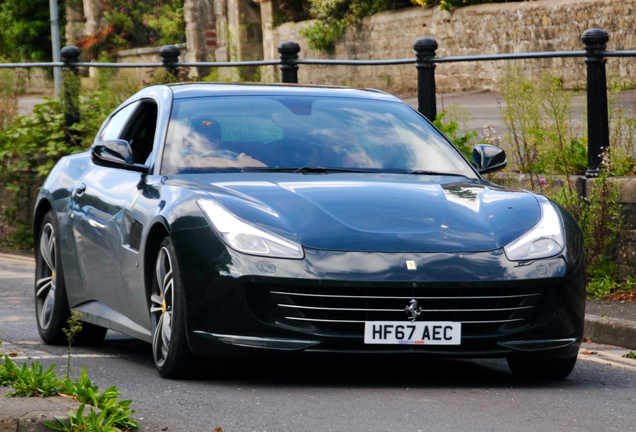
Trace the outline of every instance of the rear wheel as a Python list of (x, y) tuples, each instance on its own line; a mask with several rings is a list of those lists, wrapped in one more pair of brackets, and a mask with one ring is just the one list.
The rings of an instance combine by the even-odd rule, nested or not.
[[(64, 276), (60, 254), (58, 228), (55, 214), (51, 209), (45, 216), (43, 220), (38, 241), (35, 246), (36, 256), (35, 306), (38, 330), (41, 338), (45, 343), (54, 345), (67, 344), (68, 340), (62, 329), (68, 326), (67, 321), (70, 315), (65, 287)], [(74, 344), (81, 345), (97, 344), (102, 341), (106, 333), (107, 329), (87, 323), (82, 323), (82, 331), (73, 338)]]
[(509, 367), (515, 377), (526, 379), (545, 379), (556, 380), (565, 379), (572, 371), (578, 358), (575, 356), (568, 358), (542, 359), (531, 359), (519, 357), (508, 357), (507, 360)]
[(185, 313), (185, 305), (176, 258), (171, 240), (166, 237), (160, 245), (156, 260), (152, 287), (150, 312), (153, 329), (153, 337), (152, 344), (154, 363), (160, 375), (166, 378), (181, 378), (192, 374), (191, 366), (194, 358), (188, 346), (186, 338)]

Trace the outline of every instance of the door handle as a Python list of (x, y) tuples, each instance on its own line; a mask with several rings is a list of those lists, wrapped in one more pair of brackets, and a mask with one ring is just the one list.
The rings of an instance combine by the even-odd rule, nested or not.
[(76, 187), (75, 194), (76, 197), (80, 197), (81, 196), (85, 193), (86, 189), (86, 186), (83, 182)]

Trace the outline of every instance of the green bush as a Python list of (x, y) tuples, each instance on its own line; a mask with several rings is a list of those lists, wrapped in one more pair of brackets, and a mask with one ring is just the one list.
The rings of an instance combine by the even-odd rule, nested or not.
[[(0, 181), (7, 190), (14, 192), (14, 205), (5, 209), (3, 217), (7, 226), (0, 226), (0, 244), (11, 247), (32, 247), (31, 227), (26, 225), (19, 217), (18, 198), (20, 191), (26, 190), (33, 184), (40, 184), (49, 173), (57, 161), (67, 155), (83, 151), (90, 147), (99, 128), (108, 115), (126, 99), (140, 89), (141, 84), (125, 71), (103, 79), (97, 88), (79, 97), (78, 116), (82, 120), (68, 129), (65, 124), (65, 103), (59, 99), (47, 99), (44, 103), (36, 105), (31, 113), (17, 118), (3, 129), (0, 129)], [(79, 93), (79, 79), (65, 76), (65, 83)]]
[(300, 34), (307, 39), (308, 45), (314, 49), (329, 49), (337, 39), (341, 37), (347, 28), (358, 23), (362, 17), (371, 15), (394, 8), (396, 2), (389, 0), (311, 0), (311, 13), (318, 17), (316, 22), (312, 25), (301, 30)]
[(96, 58), (103, 52), (111, 53), (119, 49), (181, 43), (185, 42), (184, 0), (105, 0), (100, 3), (104, 10), (105, 27), (79, 43), (84, 56), (89, 59)]
[(447, 111), (444, 111), (437, 115), (435, 120), (433, 123), (440, 131), (444, 133), (455, 146), (465, 155), (468, 160), (472, 160), (472, 152), (473, 146), (471, 141), (478, 137), (477, 132), (471, 131), (461, 135), (460, 131), (460, 127), (458, 123), (452, 120), (445, 122), (443, 121), (445, 116), (447, 116)]
[[(49, 0), (0, 0), (0, 56), (16, 61), (24, 60), (31, 61), (52, 61), (52, 54), (50, 14)], [(61, 44), (64, 46), (66, 18), (64, 13), (66, 1), (60, 0), (57, 5), (60, 13), (59, 22)]]

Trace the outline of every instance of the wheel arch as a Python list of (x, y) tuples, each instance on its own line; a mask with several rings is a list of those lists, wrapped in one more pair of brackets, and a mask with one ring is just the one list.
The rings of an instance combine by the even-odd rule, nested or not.
[(170, 232), (166, 222), (163, 220), (155, 222), (150, 228), (146, 240), (144, 248), (144, 285), (147, 302), (150, 297), (152, 289), (153, 272), (155, 267), (155, 261), (159, 250), (159, 246), (164, 238), (168, 237)]

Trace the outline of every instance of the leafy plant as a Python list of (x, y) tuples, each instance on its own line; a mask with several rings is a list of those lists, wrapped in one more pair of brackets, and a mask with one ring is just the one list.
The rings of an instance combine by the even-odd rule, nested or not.
[(164, 45), (185, 42), (184, 38), (186, 26), (184, 18), (184, 0), (168, 0), (160, 3), (155, 7), (154, 13), (147, 13), (144, 17), (141, 25), (146, 25), (158, 33), (158, 38), (152, 42), (157, 45)]
[(609, 295), (610, 293), (618, 287), (617, 283), (611, 275), (605, 275), (601, 277), (596, 277), (589, 281), (587, 287), (587, 293), (600, 299), (602, 299)]
[(617, 96), (617, 92), (613, 91), (609, 93), (608, 101), (610, 136), (610, 155), (612, 162), (612, 175), (617, 176), (624, 176), (636, 173), (636, 155), (635, 151), (636, 131), (636, 111), (633, 109), (631, 113), (627, 112), (624, 108), (618, 106), (616, 102)]
[(446, 123), (443, 122), (443, 118), (448, 112), (444, 111), (437, 115), (433, 123), (440, 131), (444, 133), (455, 146), (471, 161), (472, 155), (472, 148), (470, 145), (471, 140), (478, 137), (477, 132), (473, 131), (467, 133), (463, 135), (459, 135), (459, 124), (454, 121), (450, 121)]
[(7, 396), (17, 396), (21, 397), (40, 396), (51, 396), (56, 394), (61, 383), (58, 379), (54, 371), (55, 365), (44, 371), (43, 366), (36, 362), (32, 363), (30, 369), (25, 362), (20, 370), (5, 354), (5, 369), (9, 370), (9, 374), (14, 380), (9, 384), (16, 390), (12, 393), (7, 394)]
[(118, 401), (118, 396), (122, 394), (117, 390), (116, 386), (112, 386), (100, 394), (98, 386), (93, 385), (83, 365), (80, 377), (73, 382), (68, 377), (64, 380), (60, 389), (60, 393), (68, 394), (76, 398), (79, 402), (89, 404), (105, 411), (109, 418), (117, 418), (112, 424), (125, 429), (129, 429), (133, 430), (138, 428), (138, 424), (129, 417), (135, 412), (129, 407), (131, 400)]
[(184, 4), (183, 0), (104, 0), (99, 4), (104, 10), (104, 19), (106, 26), (95, 33), (79, 42), (83, 55), (89, 59), (97, 58), (102, 52), (111, 53), (121, 48), (141, 47), (185, 42), (185, 24), (183, 8)]
[[(0, 6), (0, 54), (12, 60), (51, 61), (52, 57), (50, 14), (49, 1), (45, 0), (1, 0)], [(60, 13), (60, 38), (63, 47), (64, 41), (66, 21), (65, 14)], [(60, 12), (65, 10), (65, 2), (60, 0), (58, 8)]]
[(588, 157), (587, 152), (587, 138), (580, 136), (579, 127), (573, 119), (572, 104), (573, 94), (564, 90), (562, 79), (546, 71), (542, 76), (536, 89), (544, 116), (539, 133), (543, 135), (543, 148), (540, 157), (540, 165), (545, 167), (546, 172), (565, 174), (568, 179), (570, 175), (584, 173), (587, 168)]
[(11, 124), (18, 114), (18, 95), (24, 87), (24, 74), (22, 70), (0, 69), (0, 133)]
[(617, 183), (613, 182), (609, 177), (612, 170), (608, 154), (604, 153), (601, 172), (594, 182), (594, 186), (586, 200), (586, 206), (581, 215), (580, 222), (584, 237), (586, 248), (586, 261), (589, 277), (610, 276), (616, 279), (615, 262), (612, 261), (611, 252), (618, 238), (622, 224), (621, 207), (619, 200), (619, 191)]
[[(529, 173), (544, 172), (539, 165), (544, 136), (541, 132), (542, 128), (541, 102), (533, 82), (522, 76), (517, 69), (507, 69), (502, 76), (498, 83), (499, 93), (505, 102), (505, 106), (501, 108), (503, 122), (507, 129), (507, 138), (512, 147), (513, 160), (516, 168), (523, 173)], [(532, 188), (536, 187), (534, 180), (531, 176)]]
[(71, 310), (71, 315), (67, 321), (68, 327), (62, 329), (67, 338), (68, 342), (66, 377), (68, 378), (70, 373), (71, 363), (71, 355), (72, 345), (74, 341), (74, 337), (80, 332), (82, 331), (82, 325), (80, 320), (84, 315), (80, 312), (75, 310)]
[(622, 357), (625, 358), (636, 359), (636, 352), (630, 349), (628, 353), (623, 355)]
[[(38, 185), (49, 173), (57, 161), (64, 156), (85, 150), (91, 145), (99, 128), (108, 115), (126, 99), (140, 89), (141, 83), (128, 72), (120, 72), (116, 74), (108, 72), (100, 72), (97, 88), (79, 97), (80, 90), (78, 77), (65, 74), (64, 78), (65, 82), (75, 94), (75, 100), (79, 100), (79, 105), (75, 106), (65, 100), (55, 99), (47, 99), (44, 103), (36, 105), (30, 114), (16, 118), (4, 128), (0, 128), (0, 180), (6, 190), (14, 193), (13, 204), (4, 209), (0, 226), (0, 242), (11, 247), (32, 247), (31, 227), (20, 218), (19, 196), (34, 184)], [(65, 126), (65, 112), (70, 105), (75, 114), (79, 116), (80, 122), (70, 127)]]
[(115, 426), (117, 418), (109, 415), (107, 411), (103, 410), (99, 415), (90, 406), (90, 413), (86, 416), (83, 415), (86, 404), (81, 404), (76, 412), (69, 411), (69, 425), (63, 419), (56, 417), (56, 423), (47, 421), (43, 423), (48, 427), (55, 430), (69, 432), (78, 432), (82, 431), (89, 432), (120, 432), (120, 429)]
[(394, 8), (400, 2), (394, 2), (390, 0), (311, 0), (311, 13), (318, 17), (313, 25), (303, 28), (300, 32), (301, 36), (306, 37), (309, 47), (321, 50), (330, 49), (335, 41), (342, 36), (347, 28), (358, 23), (362, 17), (369, 16), (387, 10)]
[(15, 380), (20, 371), (16, 364), (10, 359), (8, 355), (4, 355), (4, 363), (0, 365), (0, 386), (10, 386)]

